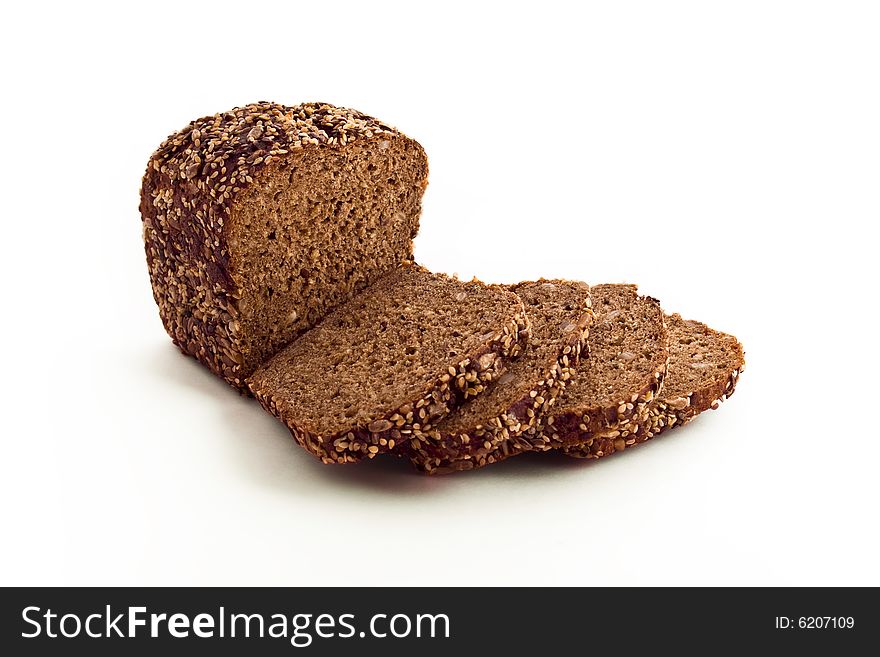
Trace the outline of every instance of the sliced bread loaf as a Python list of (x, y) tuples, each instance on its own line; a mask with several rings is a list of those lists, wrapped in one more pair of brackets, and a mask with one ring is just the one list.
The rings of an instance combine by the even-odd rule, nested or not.
[(528, 337), (528, 323), (521, 299), (503, 287), (463, 281), (428, 272), (417, 266), (405, 266), (380, 279), (355, 298), (337, 307), (325, 319), (276, 355), (249, 379), (251, 389), (264, 407), (284, 422), (301, 445), (326, 462), (351, 462), (393, 449), (398, 444), (409, 439), (414, 431), (428, 431), (451, 410), (484, 391), (486, 385), (502, 374), (509, 358), (519, 355)]
[(529, 344), (525, 351), (485, 393), (458, 408), (430, 429), (417, 431), (411, 441), (403, 443), (398, 451), (409, 457), (416, 467), (430, 474), (438, 474), (481, 467), (502, 459), (520, 450), (518, 436), (534, 426), (544, 414), (550, 410), (571, 376), (571, 368), (576, 365), (588, 335), (591, 319), (589, 287), (586, 283), (556, 280), (542, 280), (509, 287), (524, 301), (531, 326)]
[(599, 458), (646, 441), (667, 429), (686, 423), (705, 410), (717, 408), (719, 404), (733, 394), (739, 376), (745, 365), (743, 348), (735, 337), (714, 330), (699, 322), (682, 319), (679, 314), (665, 317), (669, 338), (669, 364), (662, 391), (650, 405), (647, 418), (627, 437), (598, 437), (564, 450), (566, 454), (579, 458)]
[(661, 388), (667, 367), (668, 354), (667, 337), (663, 313), (656, 299), (639, 295), (636, 286), (606, 284), (591, 287), (592, 306), (595, 316), (588, 341), (589, 355), (556, 403), (553, 413), (522, 437), (534, 451), (583, 444), (596, 436), (625, 437), (647, 416), (649, 404)]
[(313, 102), (291, 107), (265, 101), (196, 120), (169, 137), (151, 157), (143, 180), (140, 203), (146, 252), (153, 292), (165, 328), (182, 351), (193, 356), (236, 387), (243, 388), (246, 377), (293, 338), (318, 322), (331, 308), (355, 295), (385, 272), (412, 258), (412, 240), (418, 229), (421, 198), (427, 183), (427, 159), (420, 144), (359, 111)]

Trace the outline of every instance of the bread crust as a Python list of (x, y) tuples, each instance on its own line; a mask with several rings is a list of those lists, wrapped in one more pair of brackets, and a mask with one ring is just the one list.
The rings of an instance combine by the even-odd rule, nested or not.
[[(175, 344), (239, 390), (246, 392), (244, 358), (238, 337), (240, 292), (230, 262), (229, 227), (236, 200), (263, 168), (295, 162), (307, 149), (343, 149), (353, 141), (405, 139), (415, 145), (425, 161), (421, 192), (427, 184), (427, 161), (421, 146), (398, 131), (358, 111), (322, 103), (308, 103), (292, 107), (262, 101), (194, 121), (165, 140), (150, 159), (142, 182), (140, 206), (146, 255), (153, 292), (162, 322)], [(409, 253), (401, 254), (401, 260), (412, 258), (411, 243)]]
[[(581, 307), (571, 319), (573, 328), (560, 343), (556, 360), (520, 398), (486, 422), (462, 432), (443, 432), (437, 429), (415, 432), (412, 440), (398, 450), (402, 455), (407, 456), (416, 468), (427, 474), (443, 474), (476, 469), (505, 459), (528, 448), (528, 443), (520, 436), (525, 432), (536, 427), (541, 419), (551, 410), (556, 400), (563, 391), (586, 346), (593, 317), (588, 291)], [(564, 284), (568, 281), (541, 279), (538, 283)], [(515, 292), (524, 283), (508, 287)]]

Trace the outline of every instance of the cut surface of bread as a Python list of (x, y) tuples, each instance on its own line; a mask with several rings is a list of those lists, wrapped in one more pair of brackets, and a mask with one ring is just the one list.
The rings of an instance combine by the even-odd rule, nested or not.
[(564, 450), (566, 454), (579, 458), (599, 458), (644, 442), (666, 430), (686, 423), (704, 411), (717, 408), (720, 403), (732, 395), (745, 363), (743, 348), (735, 337), (714, 330), (702, 323), (683, 319), (677, 313), (666, 317), (669, 340), (669, 363), (662, 391), (650, 405), (647, 418), (627, 437), (598, 437)]
[(541, 280), (508, 287), (522, 299), (531, 325), (529, 343), (523, 354), (481, 395), (465, 403), (427, 431), (418, 431), (412, 440), (402, 445), (399, 452), (409, 457), (416, 467), (431, 475), (483, 467), (522, 450), (517, 441), (520, 434), (532, 427), (550, 409), (570, 378), (572, 367), (576, 366), (588, 335), (591, 319), (589, 286), (581, 282), (554, 280)]
[(361, 112), (318, 102), (291, 106), (262, 102), (196, 120), (169, 137), (150, 158), (140, 194), (146, 254), (153, 291), (165, 328), (183, 352), (193, 356), (237, 388), (243, 389), (246, 377), (288, 342), (318, 322), (327, 312), (412, 257), (412, 239), (417, 232), (422, 195), (427, 183), (427, 159), (420, 144)]
[(339, 306), (314, 327), (281, 351), (249, 379), (251, 390), (264, 407), (284, 422), (301, 445), (326, 462), (352, 462), (384, 452), (411, 438), (413, 431), (429, 431), (440, 419), (467, 400), (477, 396), (504, 371), (508, 360), (520, 354), (528, 338), (528, 322), (521, 299), (501, 286), (486, 285), (478, 281), (464, 282), (410, 264), (388, 274), (350, 301)]
[(656, 299), (639, 295), (635, 285), (605, 284), (591, 287), (592, 307), (595, 315), (588, 340), (589, 356), (579, 368), (556, 403), (553, 412), (534, 430), (523, 435), (533, 450), (539, 451), (584, 443), (598, 435), (617, 437), (630, 433), (632, 426), (647, 417), (648, 406), (662, 386), (668, 359), (667, 333), (663, 313)]

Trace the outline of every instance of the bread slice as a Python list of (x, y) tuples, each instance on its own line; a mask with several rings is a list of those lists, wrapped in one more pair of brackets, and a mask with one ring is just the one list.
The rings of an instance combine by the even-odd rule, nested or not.
[(668, 354), (667, 335), (663, 313), (656, 299), (639, 295), (635, 285), (605, 284), (591, 287), (592, 306), (595, 315), (588, 342), (589, 354), (556, 404), (553, 412), (533, 430), (525, 433), (523, 438), (532, 450), (542, 451), (549, 449), (584, 444), (598, 436), (627, 437), (647, 416), (649, 406), (662, 386), (667, 367)]
[(150, 159), (142, 185), (140, 205), (146, 253), (154, 295), (166, 330), (183, 352), (193, 356), (236, 387), (243, 388), (246, 377), (284, 345), (315, 324), (333, 307), (352, 297), (383, 274), (412, 257), (412, 239), (417, 232), (421, 198), (427, 183), (427, 160), (421, 145), (381, 122), (357, 111), (316, 102), (291, 107), (264, 101), (194, 121), (166, 139)]
[(505, 458), (521, 450), (516, 438), (531, 427), (550, 409), (566, 384), (586, 342), (592, 317), (588, 285), (579, 281), (543, 280), (524, 283), (509, 287), (523, 300), (531, 325), (529, 344), (525, 351), (485, 393), (461, 406), (429, 430), (418, 431), (412, 440), (402, 445), (399, 452), (409, 457), (416, 467), (431, 475), (478, 468)]
[(705, 410), (717, 408), (720, 403), (732, 395), (745, 363), (742, 345), (733, 336), (716, 331), (699, 322), (682, 319), (680, 315), (674, 314), (666, 317), (669, 340), (669, 364), (662, 391), (650, 406), (648, 416), (629, 436), (600, 437), (563, 450), (570, 456), (581, 458), (599, 458), (644, 442), (670, 428), (687, 423)]
[(475, 281), (464, 282), (414, 266), (405, 266), (384, 277), (350, 301), (342, 304), (311, 330), (285, 348), (250, 378), (250, 388), (261, 404), (289, 427), (298, 443), (326, 462), (352, 462), (384, 452), (409, 439), (414, 431), (429, 431), (438, 421), (463, 402), (484, 392), (485, 386), (503, 373), (507, 360), (520, 354), (528, 337), (528, 324), (522, 301), (511, 291)]

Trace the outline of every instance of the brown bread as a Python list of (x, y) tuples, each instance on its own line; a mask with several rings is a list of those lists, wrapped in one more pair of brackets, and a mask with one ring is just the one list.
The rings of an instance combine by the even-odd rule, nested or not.
[(454, 408), (480, 394), (504, 371), (508, 360), (520, 354), (528, 336), (527, 318), (520, 298), (503, 287), (463, 281), (428, 272), (417, 266), (406, 266), (385, 276), (350, 301), (344, 303), (255, 372), (249, 381), (252, 391), (264, 407), (284, 422), (301, 445), (326, 462), (352, 462), (388, 451), (411, 438), (413, 432), (428, 431)]
[(599, 437), (565, 449), (565, 453), (573, 457), (590, 459), (599, 458), (644, 442), (666, 430), (687, 423), (705, 410), (717, 408), (720, 403), (732, 395), (739, 377), (745, 366), (743, 347), (735, 337), (714, 330), (699, 322), (682, 319), (679, 314), (666, 317), (669, 339), (669, 364), (662, 391), (650, 406), (647, 418), (626, 437)]
[(531, 325), (529, 344), (525, 351), (485, 393), (463, 405), (428, 431), (418, 431), (414, 439), (400, 446), (399, 452), (409, 457), (416, 467), (431, 475), (478, 468), (503, 459), (523, 449), (518, 437), (536, 424), (550, 410), (571, 376), (571, 368), (576, 365), (587, 339), (591, 320), (589, 286), (584, 283), (558, 280), (542, 280), (515, 285), (509, 288), (523, 299)]
[(427, 182), (427, 159), (420, 144), (359, 111), (313, 102), (292, 107), (263, 101), (197, 120), (170, 136), (151, 157), (143, 181), (140, 204), (147, 260), (154, 294), (165, 328), (183, 352), (192, 355), (234, 386), (243, 388), (246, 377), (284, 345), (319, 321), (331, 308), (349, 299), (383, 274), (412, 257), (412, 240), (418, 229), (421, 198)]
[(667, 335), (663, 313), (656, 299), (639, 295), (635, 285), (605, 284), (591, 287), (592, 306), (595, 316), (588, 343), (589, 355), (557, 402), (553, 413), (535, 430), (524, 435), (534, 451), (583, 444), (599, 436), (615, 439), (626, 438), (647, 415), (649, 406), (660, 389), (666, 372), (668, 356)]

